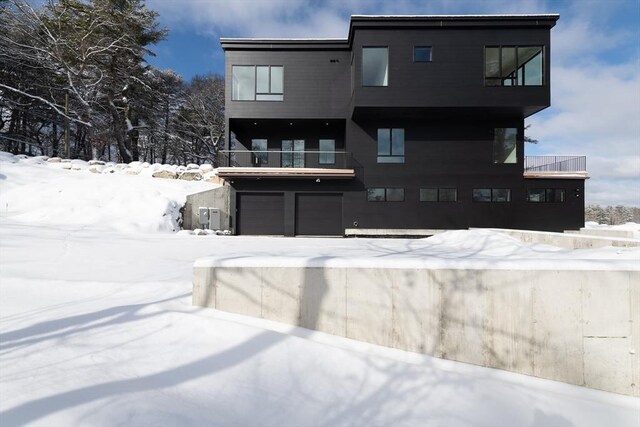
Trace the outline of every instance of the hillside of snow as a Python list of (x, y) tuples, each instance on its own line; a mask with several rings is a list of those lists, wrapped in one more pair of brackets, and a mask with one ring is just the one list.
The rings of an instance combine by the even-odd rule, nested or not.
[(274, 427), (339, 426), (542, 427), (621, 426), (638, 427), (640, 399), (386, 348), (267, 321), (191, 306), (191, 273), (195, 259), (212, 256), (227, 260), (260, 257), (293, 261), (310, 256), (351, 262), (417, 262), (425, 257), (443, 262), (459, 262), (463, 259), (489, 263), (499, 259), (520, 262), (569, 262), (630, 263), (640, 260), (639, 250), (611, 248), (587, 251), (573, 251), (540, 245), (528, 245), (503, 235), (482, 230), (451, 232), (429, 239), (333, 239), (200, 236), (169, 232), (176, 228), (176, 207), (182, 204), (187, 194), (211, 188), (212, 183), (150, 178), (154, 165), (132, 165), (141, 169), (136, 175), (124, 172), (132, 166), (89, 172), (89, 165), (77, 162), (76, 170), (35, 158), (19, 158), (0, 152), (0, 426), (221, 426)]

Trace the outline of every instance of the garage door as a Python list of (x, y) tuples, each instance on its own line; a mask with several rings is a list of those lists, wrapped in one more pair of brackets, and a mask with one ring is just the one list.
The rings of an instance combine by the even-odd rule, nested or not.
[(245, 235), (284, 235), (284, 193), (238, 193), (237, 202), (237, 233)]
[(344, 230), (342, 224), (342, 194), (328, 194), (296, 194), (296, 235), (344, 235)]

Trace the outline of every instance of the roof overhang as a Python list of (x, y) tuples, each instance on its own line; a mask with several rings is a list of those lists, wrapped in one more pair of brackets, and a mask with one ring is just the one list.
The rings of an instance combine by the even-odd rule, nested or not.
[(352, 179), (355, 175), (355, 171), (351, 169), (306, 168), (286, 168), (250, 167), (246, 168), (238, 167), (222, 167), (218, 169), (218, 176), (225, 179), (254, 178), (280, 178), (309, 179)]
[(529, 172), (524, 172), (523, 177), (526, 179), (569, 179), (584, 180), (589, 179), (588, 172), (555, 172), (543, 171), (541, 172), (537, 171)]
[(559, 14), (497, 14), (493, 15), (351, 15), (347, 38), (220, 38), (220, 43), (223, 49), (238, 50), (248, 49), (253, 50), (299, 50), (320, 49), (324, 50), (341, 49), (350, 49), (353, 41), (354, 31), (359, 28), (443, 28), (447, 27), (456, 28), (466, 27), (485, 28), (513, 27), (530, 28), (546, 28), (551, 29), (559, 18)]

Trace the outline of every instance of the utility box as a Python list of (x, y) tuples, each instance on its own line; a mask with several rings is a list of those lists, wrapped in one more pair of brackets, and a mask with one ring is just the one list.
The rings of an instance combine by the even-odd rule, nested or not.
[(199, 207), (198, 210), (198, 220), (199, 224), (205, 226), (209, 224), (209, 208), (207, 207)]
[(208, 228), (214, 230), (220, 230), (221, 228), (221, 212), (219, 208), (209, 208), (209, 214), (208, 212), (209, 220), (209, 224)]

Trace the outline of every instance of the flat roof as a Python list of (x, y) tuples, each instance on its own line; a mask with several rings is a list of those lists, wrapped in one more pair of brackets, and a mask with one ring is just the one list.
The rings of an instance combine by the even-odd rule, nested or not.
[(552, 28), (561, 15), (558, 14), (484, 14), (480, 15), (351, 15), (348, 30), (348, 37), (344, 38), (227, 38), (220, 38), (221, 48), (244, 49), (258, 48), (267, 49), (302, 49), (306, 48), (315, 49), (341, 49), (348, 48), (353, 38), (353, 32), (355, 28), (378, 28), (413, 25), (418, 23), (427, 27), (458, 27), (471, 26), (484, 27), (497, 25), (502, 26), (530, 26), (548, 28)]

